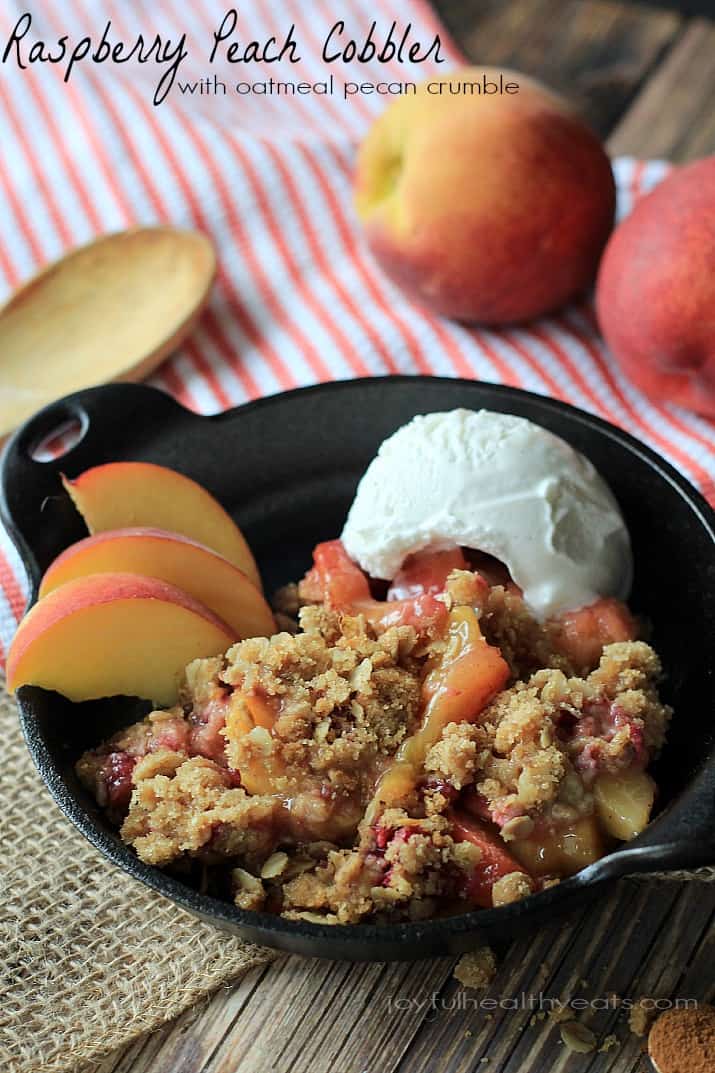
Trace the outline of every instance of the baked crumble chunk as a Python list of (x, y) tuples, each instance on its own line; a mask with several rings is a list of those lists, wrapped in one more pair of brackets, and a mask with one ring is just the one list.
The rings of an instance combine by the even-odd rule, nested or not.
[(636, 638), (636, 624), (623, 606), (609, 600), (551, 622), (537, 623), (510, 579), (474, 568), (447, 552), (419, 568), (419, 584), (386, 601), (374, 598), (366, 579), (333, 541), (303, 582), (282, 593), (281, 613), (297, 616), (295, 631), (241, 641), (221, 657), (195, 661), (187, 667), (178, 706), (153, 713), (80, 758), (77, 774), (143, 861), (173, 870), (246, 908), (328, 923), (408, 920), (508, 904), (575, 872), (646, 826), (656, 787), (645, 769), (664, 743), (670, 711), (658, 698), (659, 660), (651, 646)]

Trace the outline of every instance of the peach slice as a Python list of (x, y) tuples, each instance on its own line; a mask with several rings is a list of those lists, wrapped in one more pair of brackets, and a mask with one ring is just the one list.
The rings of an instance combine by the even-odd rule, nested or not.
[(195, 540), (218, 552), (244, 572), (258, 588), (262, 587), (255, 560), (241, 531), (217, 500), (201, 485), (180, 473), (168, 468), (145, 462), (114, 462), (90, 468), (72, 480), (62, 476), (63, 484), (86, 523), (91, 534), (128, 527), (147, 526), (175, 532)]
[(391, 764), (384, 770), (366, 814), (368, 822), (373, 822), (384, 807), (397, 807), (416, 786), (427, 752), (439, 739), (448, 723), (477, 722), (483, 709), (506, 684), (510, 671), (498, 648), (489, 645), (482, 634), (477, 615), (471, 607), (457, 607), (450, 612), (445, 649), (435, 666), (429, 671), (422, 685), (423, 714), (421, 727), (404, 740)]
[(124, 573), (102, 573), (69, 581), (40, 600), (23, 619), (9, 650), (7, 665), (8, 687), (13, 691), (25, 684), (56, 690), (75, 702), (121, 694), (145, 698), (160, 706), (171, 706), (177, 700), (180, 675), (187, 664), (195, 658), (219, 655), (237, 639), (229, 626), (192, 597), (162, 580)]
[(554, 641), (557, 650), (569, 658), (579, 671), (585, 672), (598, 666), (604, 646), (617, 642), (635, 640), (638, 636), (638, 626), (626, 605), (614, 598), (603, 598), (582, 608), (564, 613), (551, 620)]
[(207, 607), (229, 625), (238, 637), (268, 636), (276, 631), (273, 616), (265, 598), (242, 571), (222, 556), (201, 544), (179, 534), (151, 528), (129, 528), (99, 533), (73, 544), (50, 565), (42, 581), (39, 592), (41, 598), (69, 581), (98, 573), (118, 572), (139, 574), (156, 578), (176, 586)]
[(234, 746), (231, 762), (240, 770), (241, 784), (251, 794), (276, 795), (287, 794), (290, 798), (290, 790), (285, 779), (285, 765), (280, 755), (273, 747), (274, 740), (271, 733), (277, 719), (277, 709), (265, 699), (251, 692), (236, 691), (231, 697), (226, 716), (226, 731), (230, 749)]
[(602, 773), (596, 778), (593, 788), (597, 816), (606, 832), (616, 838), (627, 841), (641, 833), (648, 824), (655, 796), (655, 783), (649, 774), (641, 770), (630, 769), (615, 773)]
[(532, 875), (551, 875), (570, 876), (591, 864), (604, 855), (605, 845), (596, 817), (588, 814), (568, 824), (552, 829), (539, 822), (531, 836), (509, 842), (509, 850)]
[(456, 842), (469, 842), (480, 849), (481, 855), (467, 883), (466, 894), (469, 900), (484, 908), (493, 907), (492, 888), (497, 880), (509, 874), (520, 873), (531, 882), (531, 877), (524, 873), (521, 864), (511, 855), (498, 834), (474, 817), (454, 810), (448, 815), (452, 822), (451, 834)]

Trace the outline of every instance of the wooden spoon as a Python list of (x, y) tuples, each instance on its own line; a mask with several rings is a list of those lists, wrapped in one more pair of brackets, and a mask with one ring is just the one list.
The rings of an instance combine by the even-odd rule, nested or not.
[(107, 381), (134, 381), (146, 377), (188, 334), (206, 302), (217, 267), (213, 245), (205, 234), (166, 227), (149, 227), (105, 235), (47, 267), (17, 291), (0, 311), (0, 441), (15, 427), (42, 406), (70, 392)]

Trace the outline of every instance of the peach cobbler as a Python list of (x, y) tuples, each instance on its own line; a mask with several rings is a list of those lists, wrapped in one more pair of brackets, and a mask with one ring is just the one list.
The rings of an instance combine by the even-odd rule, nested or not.
[(659, 661), (624, 604), (611, 596), (575, 610), (538, 618), (505, 567), (491, 556), (456, 548), (410, 554), (388, 587), (369, 578), (337, 540), (317, 545), (313, 567), (300, 583), (282, 591), (277, 608), (283, 633), (239, 641), (223, 656), (195, 660), (187, 667), (176, 706), (156, 711), (80, 758), (78, 775), (143, 862), (169, 869), (240, 907), (325, 923), (412, 920), (510, 903), (570, 875), (643, 829), (649, 818), (656, 787), (646, 769), (662, 745), (670, 713), (658, 697)]
[(79, 759), (79, 778), (142, 861), (171, 871), (202, 891), (290, 919), (338, 923), (412, 920), (511, 903), (568, 877), (643, 830), (651, 815), (656, 787), (647, 769), (664, 742), (670, 711), (657, 695), (661, 663), (625, 604), (633, 572), (630, 536), (616, 498), (587, 458), (547, 429), (511, 414), (460, 409), (415, 417), (383, 442), (360, 482), (340, 538), (317, 544), (308, 574), (279, 592), (269, 608), (251, 550), (236, 523), (206, 489), (185, 475), (145, 461), (104, 463), (63, 482), (91, 534), (60, 553), (42, 578), (38, 601), (22, 621), (8, 655), (8, 685), (56, 690), (73, 702), (118, 695), (144, 698), (156, 710)]

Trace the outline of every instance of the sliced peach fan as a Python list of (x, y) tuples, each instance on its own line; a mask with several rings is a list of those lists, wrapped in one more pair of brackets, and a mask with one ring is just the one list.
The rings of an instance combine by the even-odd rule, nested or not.
[(261, 592), (245, 573), (220, 554), (188, 537), (156, 528), (134, 527), (100, 532), (72, 545), (53, 562), (42, 579), (39, 591), (40, 599), (70, 580), (104, 572), (129, 572), (157, 578), (181, 589), (204, 605), (229, 625), (237, 638), (268, 635), (276, 631), (273, 615)]
[(182, 474), (162, 466), (143, 462), (116, 462), (90, 468), (73, 479), (62, 476), (63, 484), (86, 523), (91, 534), (128, 527), (144, 526), (162, 529), (183, 535), (201, 543), (222, 555), (246, 574), (257, 587), (261, 587), (260, 577), (251, 551), (241, 531), (218, 501), (201, 485)]
[(189, 661), (198, 656), (207, 657), (224, 651), (237, 638), (229, 626), (211, 611), (179, 588), (157, 579), (126, 573), (99, 573), (66, 582), (37, 603), (23, 619), (10, 648), (7, 666), (8, 687), (13, 691), (26, 683), (58, 691), (72, 700), (78, 701), (120, 694), (147, 698), (161, 704), (172, 704), (176, 699), (180, 673)]

